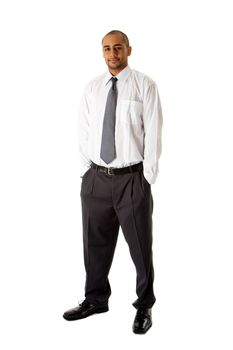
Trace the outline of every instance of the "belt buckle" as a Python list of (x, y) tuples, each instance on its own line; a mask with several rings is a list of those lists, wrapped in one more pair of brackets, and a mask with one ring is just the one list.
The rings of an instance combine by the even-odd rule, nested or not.
[(112, 176), (113, 175), (115, 174), (112, 172), (113, 168), (111, 167), (109, 168), (107, 168), (107, 174)]

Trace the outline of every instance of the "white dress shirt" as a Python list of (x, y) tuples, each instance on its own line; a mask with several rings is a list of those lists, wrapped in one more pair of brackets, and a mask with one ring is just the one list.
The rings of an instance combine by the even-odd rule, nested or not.
[(147, 76), (127, 66), (117, 76), (117, 101), (116, 114), (115, 137), (116, 157), (111, 163), (107, 164), (100, 158), (103, 122), (107, 96), (112, 84), (110, 80), (112, 75), (108, 72), (97, 77), (88, 84), (84, 92), (80, 107), (79, 120), (79, 147), (81, 158), (81, 177), (90, 167), (91, 161), (99, 165), (107, 167), (120, 168), (141, 162), (143, 162), (143, 169), (144, 176), (150, 184), (155, 182), (158, 172), (158, 162), (161, 152), (162, 111), (157, 87), (154, 81)]

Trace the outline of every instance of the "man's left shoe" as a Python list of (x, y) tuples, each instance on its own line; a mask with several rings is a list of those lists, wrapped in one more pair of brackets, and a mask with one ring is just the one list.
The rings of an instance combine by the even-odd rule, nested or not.
[(133, 326), (133, 332), (137, 334), (145, 334), (149, 329), (152, 325), (152, 315), (151, 308), (139, 308), (137, 311), (134, 321)]

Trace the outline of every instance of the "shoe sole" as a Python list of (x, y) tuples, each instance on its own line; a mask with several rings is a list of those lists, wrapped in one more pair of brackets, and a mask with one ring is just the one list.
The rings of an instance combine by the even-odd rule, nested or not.
[(95, 314), (98, 314), (103, 313), (109, 311), (109, 308), (107, 307), (105, 308), (98, 309), (93, 312), (90, 312), (80, 317), (70, 318), (69, 318), (64, 315), (63, 316), (64, 319), (68, 321), (75, 321), (77, 320), (86, 318)]

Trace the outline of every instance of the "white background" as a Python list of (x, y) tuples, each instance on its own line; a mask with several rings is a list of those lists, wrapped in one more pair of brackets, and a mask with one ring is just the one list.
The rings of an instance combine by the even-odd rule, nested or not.
[[(0, 7), (0, 178), (0, 219), (1, 231), (0, 254), (0, 291), (1, 349), (65, 349), (119, 349), (128, 346), (137, 349), (152, 347), (156, 349), (232, 349), (233, 343), (231, 335), (233, 322), (232, 251), (232, 200), (233, 196), (232, 139), (232, 88), (233, 70), (231, 1), (146, 0), (142, 1), (82, 1), (60, 0), (20, 1), (2, 0)], [(153, 310), (153, 328), (144, 336), (133, 335), (131, 328), (135, 312), (131, 304), (135, 299), (135, 271), (128, 252), (128, 248), (121, 233), (110, 275), (112, 293), (109, 313), (70, 323), (61, 318), (64, 311), (77, 305), (84, 293), (84, 272), (82, 250), (82, 232), (78, 154), (77, 121), (78, 107), (84, 86), (90, 79), (106, 70), (101, 50), (101, 40), (104, 34), (113, 29), (120, 29), (128, 34), (133, 48), (130, 66), (151, 76), (158, 85), (164, 114), (163, 147), (158, 180), (153, 186), (154, 206), (154, 251), (156, 304)]]

